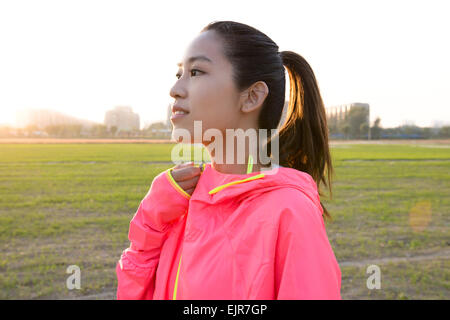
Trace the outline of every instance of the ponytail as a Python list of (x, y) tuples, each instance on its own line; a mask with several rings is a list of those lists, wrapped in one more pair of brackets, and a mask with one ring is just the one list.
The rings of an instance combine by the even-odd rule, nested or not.
[[(333, 172), (331, 156), (329, 151), (328, 138), (328, 130), (324, 105), (314, 73), (310, 66), (304, 58), (295, 52), (289, 51), (284, 51), (280, 54), (283, 64), (288, 72), (290, 80), (290, 96), (286, 119), (280, 128), (279, 134), (280, 160), (280, 165), (293, 168), (308, 173), (313, 178), (316, 183), (321, 197), (320, 183), (329, 188), (330, 199), (332, 195), (331, 184), (331, 180)], [(332, 219), (328, 211), (321, 202), (325, 218)]]

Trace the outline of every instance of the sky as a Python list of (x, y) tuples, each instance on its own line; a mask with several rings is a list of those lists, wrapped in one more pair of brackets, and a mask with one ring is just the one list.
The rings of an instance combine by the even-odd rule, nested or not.
[(50, 109), (81, 118), (103, 123), (105, 112), (117, 106), (129, 106), (141, 116), (141, 126), (166, 119), (168, 105), (174, 100), (169, 93), (176, 80), (177, 62), (181, 61), (188, 45), (209, 22), (221, 20), (231, 20), (251, 25), (267, 35), (283, 50), (295, 51), (306, 59), (314, 71), (326, 107), (356, 102), (369, 103), (371, 121), (380, 116), (383, 128), (407, 124), (426, 126), (450, 124), (450, 42), (447, 37), (450, 30), (449, 2), (445, 0), (410, 1), (319, 1), (280, 0), (274, 1), (210, 1), (113, 1), (82, 0), (74, 1), (15, 1), (0, 1), (0, 124), (16, 124), (16, 112), (27, 108)]

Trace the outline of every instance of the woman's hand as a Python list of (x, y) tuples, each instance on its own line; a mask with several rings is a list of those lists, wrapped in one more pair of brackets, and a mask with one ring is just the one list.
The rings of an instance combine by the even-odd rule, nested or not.
[(182, 189), (190, 195), (192, 195), (193, 191), (194, 191), (201, 173), (201, 167), (195, 166), (193, 162), (188, 162), (190, 163), (185, 163), (179, 164), (175, 166), (171, 173), (173, 178)]

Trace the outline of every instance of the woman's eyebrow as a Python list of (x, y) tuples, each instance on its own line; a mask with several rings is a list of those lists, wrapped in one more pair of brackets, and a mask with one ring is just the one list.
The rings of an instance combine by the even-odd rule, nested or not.
[[(188, 64), (189, 64), (195, 61), (196, 60), (202, 60), (212, 63), (212, 61), (208, 58), (205, 56), (201, 55), (199, 56), (194, 56), (189, 58), (188, 60)], [(181, 67), (183, 65), (182, 62), (180, 62), (176, 64), (178, 65), (176, 66)]]

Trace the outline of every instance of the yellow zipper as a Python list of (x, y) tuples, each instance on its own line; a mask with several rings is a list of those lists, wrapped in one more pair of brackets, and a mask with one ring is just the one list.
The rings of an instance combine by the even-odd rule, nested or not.
[(176, 300), (177, 288), (178, 281), (180, 269), (182, 256), (181, 254), (180, 257), (179, 264), (176, 277), (175, 282), (174, 290), (173, 295), (173, 300)]

